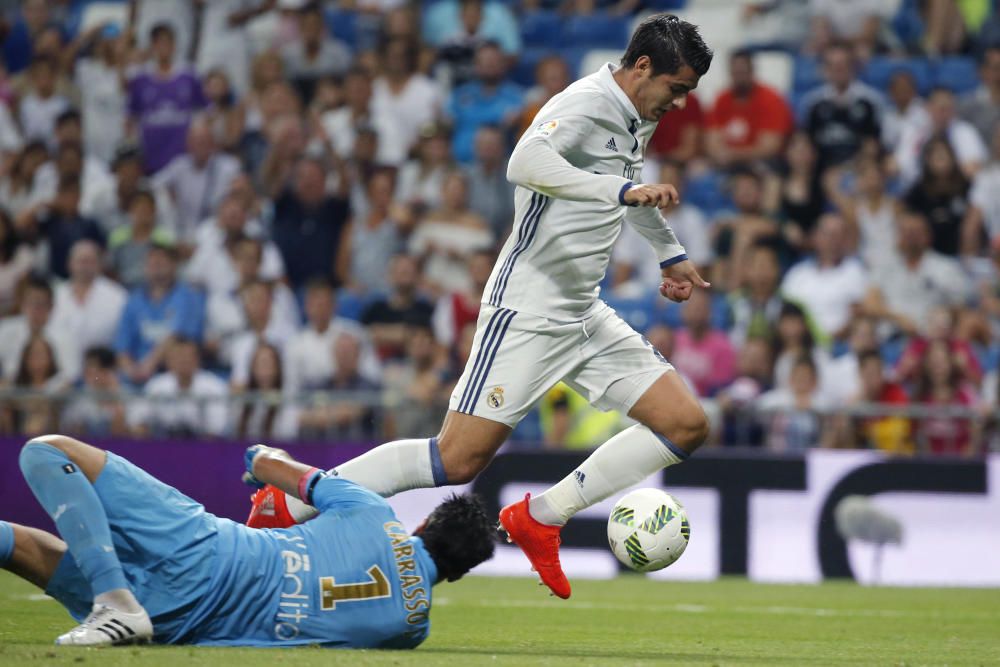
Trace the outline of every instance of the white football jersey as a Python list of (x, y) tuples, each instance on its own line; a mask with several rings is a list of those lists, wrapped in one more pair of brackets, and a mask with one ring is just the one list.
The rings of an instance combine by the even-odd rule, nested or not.
[(510, 158), (507, 177), (515, 185), (515, 227), (503, 247), (483, 295), (482, 303), (563, 321), (581, 320), (595, 303), (610, 260), (612, 247), (620, 232), (623, 221), (628, 221), (651, 243), (663, 267), (686, 259), (685, 251), (656, 208), (624, 206), (622, 196), (639, 179), (646, 147), (657, 122), (642, 120), (631, 101), (612, 76), (616, 66), (608, 63), (594, 74), (577, 81), (549, 101), (536, 115), (532, 127), (521, 137)]

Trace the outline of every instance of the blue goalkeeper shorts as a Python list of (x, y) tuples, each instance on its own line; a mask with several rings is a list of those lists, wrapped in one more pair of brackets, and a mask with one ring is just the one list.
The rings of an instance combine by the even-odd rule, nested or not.
[[(163, 643), (183, 642), (192, 632), (193, 611), (212, 589), (219, 549), (218, 520), (201, 505), (172, 487), (163, 483), (123, 458), (108, 451), (106, 463), (94, 486), (106, 512), (115, 548), (130, 587), (151, 618), (155, 632), (154, 640)], [(93, 596), (89, 585), (68, 551), (47, 585), (46, 593), (64, 605), (75, 619), (82, 620), (90, 613)]]

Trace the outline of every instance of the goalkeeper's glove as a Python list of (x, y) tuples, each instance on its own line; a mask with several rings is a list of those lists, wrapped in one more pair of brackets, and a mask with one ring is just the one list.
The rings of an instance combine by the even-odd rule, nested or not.
[(245, 450), (244, 459), (246, 471), (242, 474), (242, 481), (251, 486), (259, 489), (264, 487), (265, 483), (256, 478), (253, 473), (253, 465), (255, 458), (271, 448), (261, 444), (257, 444), (249, 447)]

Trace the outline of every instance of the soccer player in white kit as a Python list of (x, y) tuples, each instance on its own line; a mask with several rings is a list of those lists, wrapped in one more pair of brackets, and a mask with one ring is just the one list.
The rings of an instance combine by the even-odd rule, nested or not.
[(532, 127), (521, 138), (509, 159), (508, 179), (516, 185), (516, 226), (504, 246), (484, 292), (472, 354), (452, 396), (449, 411), (439, 436), (390, 442), (336, 468), (339, 475), (386, 496), (410, 489), (468, 482), (488, 464), (516, 424), (553, 385), (563, 380), (600, 408), (620, 410), (639, 422), (608, 440), (574, 472), (539, 496), (503, 508), (499, 523), (525, 553), (551, 592), (566, 599), (571, 591), (558, 558), (559, 530), (573, 514), (689, 456), (706, 438), (709, 425), (701, 406), (667, 361), (599, 299), (599, 287), (623, 222), (631, 224), (654, 246), (662, 271), (661, 295), (675, 301), (686, 301), (694, 288), (708, 288), (659, 211), (677, 203), (677, 190), (670, 184), (637, 185), (645, 148), (661, 116), (672, 108), (681, 108), (711, 63), (712, 54), (694, 25), (661, 13), (643, 21), (633, 35), (619, 68), (609, 63), (552, 98), (537, 114)]

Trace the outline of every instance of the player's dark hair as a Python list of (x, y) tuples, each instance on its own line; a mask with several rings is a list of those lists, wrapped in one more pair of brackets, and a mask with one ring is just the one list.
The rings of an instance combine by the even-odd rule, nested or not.
[(417, 534), (437, 566), (439, 580), (456, 581), (478, 564), (490, 559), (494, 555), (496, 534), (495, 519), (490, 519), (482, 501), (478, 496), (453, 494), (435, 508)]
[(662, 13), (651, 16), (642, 21), (636, 29), (622, 58), (621, 65), (627, 68), (634, 67), (639, 58), (644, 55), (650, 58), (653, 74), (675, 74), (686, 64), (701, 77), (708, 71), (714, 53), (704, 42), (696, 26), (673, 15)]

